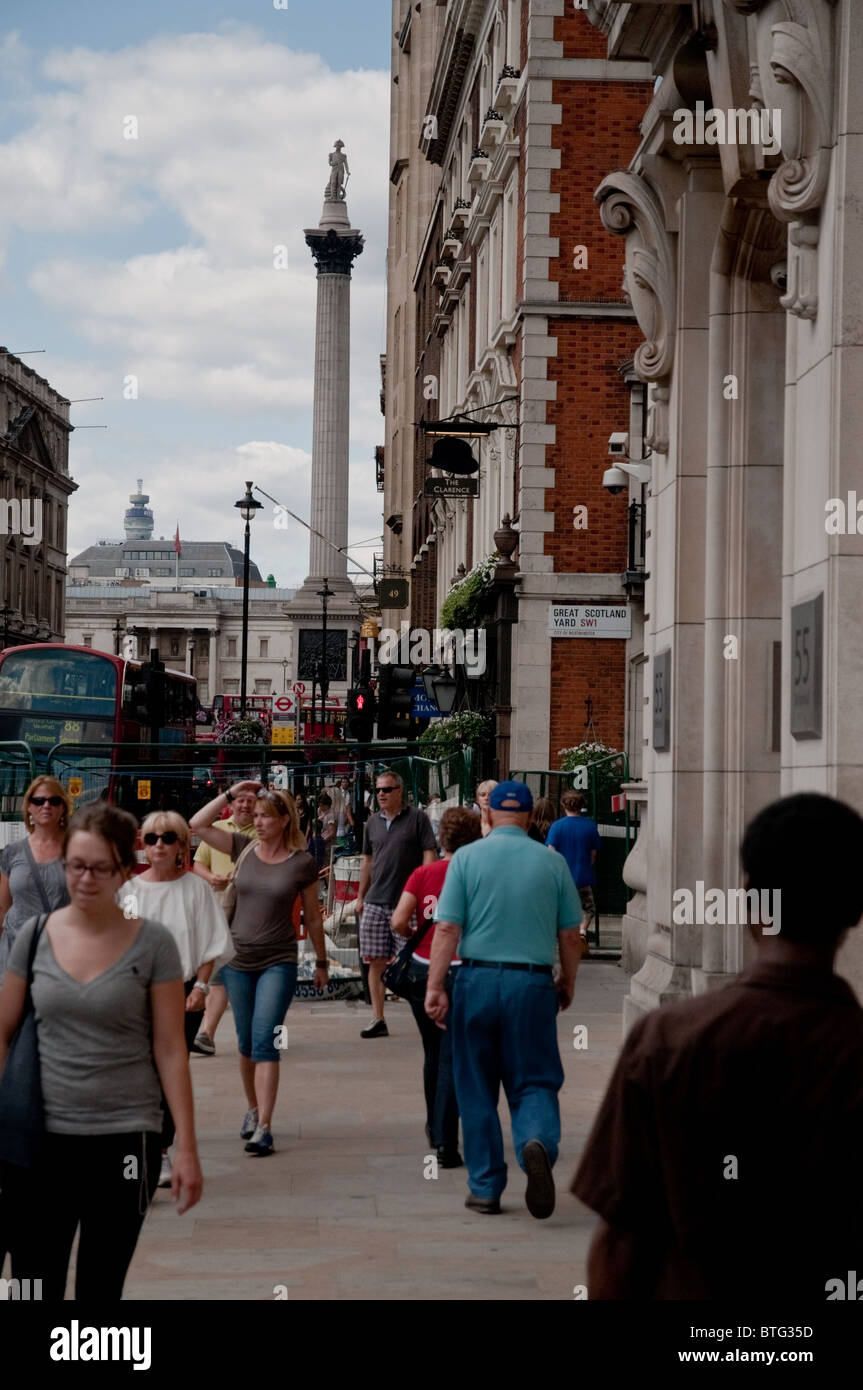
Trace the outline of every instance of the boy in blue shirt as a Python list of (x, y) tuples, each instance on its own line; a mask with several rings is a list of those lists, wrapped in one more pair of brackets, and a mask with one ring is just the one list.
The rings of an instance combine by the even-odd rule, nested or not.
[(583, 815), (584, 797), (576, 791), (568, 791), (563, 794), (561, 801), (565, 814), (550, 826), (545, 843), (560, 853), (566, 860), (579, 894), (584, 914), (580, 928), (581, 934), (585, 940), (596, 910), (593, 889), (595, 882), (594, 866), (601, 841), (595, 821)]

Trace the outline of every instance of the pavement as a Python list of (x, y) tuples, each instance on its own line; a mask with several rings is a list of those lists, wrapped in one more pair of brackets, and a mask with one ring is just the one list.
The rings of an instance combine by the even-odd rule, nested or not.
[[(587, 960), (579, 968), (574, 1003), (557, 1021), (566, 1080), (561, 1096), (563, 1136), (557, 1167), (558, 1205), (551, 1219), (535, 1221), (523, 1205), (525, 1177), (514, 1161), (505, 1099), (500, 1100), (509, 1176), (500, 1216), (482, 1216), (465, 1210), (466, 1170), (442, 1170), (430, 1178), (421, 1080), (422, 1050), (417, 1029), (407, 1003), (387, 1004), (388, 1039), (363, 1040), (358, 1035), (371, 1013), (363, 1003), (293, 1003), (287, 1018), (288, 1041), (273, 1129), (277, 1152), (263, 1160), (245, 1155), (238, 1128), (246, 1107), (239, 1080), (231, 1013), (227, 1013), (218, 1031), (216, 1056), (192, 1058), (199, 1149), (206, 1183), (201, 1203), (179, 1218), (166, 1191), (157, 1191), (126, 1282), (127, 1300), (414, 1300), (570, 1300), (575, 1286), (586, 1283), (585, 1259), (596, 1217), (567, 1191), (621, 1044), (621, 1003), (627, 980), (619, 964)], [(575, 1026), (587, 1026), (587, 1048), (573, 1048)]]

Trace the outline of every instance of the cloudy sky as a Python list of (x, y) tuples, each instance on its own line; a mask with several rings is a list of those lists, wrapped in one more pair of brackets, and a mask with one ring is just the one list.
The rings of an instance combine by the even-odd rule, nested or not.
[[(71, 437), (70, 469), (79, 486), (69, 506), (69, 555), (105, 536), (122, 537), (122, 514), (140, 476), (155, 514), (155, 536), (172, 536), (179, 520), (181, 538), (241, 540), (242, 524), (232, 506), (248, 477), (306, 519), (309, 513), (316, 273), (301, 229), (318, 224), (328, 172), (327, 156), (336, 138), (344, 139), (350, 164), (348, 212), (367, 240), (352, 277), (350, 542), (365, 541), (381, 532), (380, 495), (375, 491), (373, 450), (383, 439), (378, 361), (384, 346), (391, 0), (286, 0), (178, 0), (117, 4), (115, 0), (28, 0), (0, 12), (0, 290), (3, 308), (0, 342), (13, 351), (47, 349), (23, 359), (68, 398), (105, 397), (71, 407), (78, 429)], [(308, 533), (296, 523), (277, 531), (267, 510), (252, 525), (252, 557), (283, 586), (300, 583), (308, 569)], [(287, 247), (287, 269), (274, 268), (274, 247)], [(137, 400), (123, 396), (129, 377), (137, 378)], [(353, 553), (371, 567), (372, 546)]]

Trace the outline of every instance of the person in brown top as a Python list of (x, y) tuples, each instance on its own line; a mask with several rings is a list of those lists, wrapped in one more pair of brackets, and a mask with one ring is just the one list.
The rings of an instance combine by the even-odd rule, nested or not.
[[(285, 1014), (294, 996), (297, 976), (298, 948), (293, 918), (294, 900), (301, 895), (305, 924), (316, 951), (315, 985), (324, 990), (329, 979), (324, 935), (317, 890), (318, 865), (308, 852), (293, 800), (288, 793), (264, 789), (259, 782), (240, 782), (202, 808), (190, 821), (190, 828), (212, 847), (230, 855), (235, 865), (236, 902), (230, 926), (235, 954), (220, 972), (230, 1000), (238, 1036), (241, 1075), (249, 1106), (240, 1129), (247, 1153), (260, 1157), (274, 1152), (270, 1126), (277, 1093)], [(255, 793), (254, 825), (258, 840), (251, 843), (243, 833), (231, 833), (213, 824), (225, 805), (248, 789)]]
[[(588, 1294), (591, 1299), (634, 1300), (825, 1300), (846, 1271), (863, 1268), (863, 1011), (848, 986), (832, 972), (840, 941), (863, 915), (863, 821), (853, 809), (827, 796), (803, 792), (767, 806), (748, 826), (741, 848), (745, 887), (772, 893), (774, 923), (750, 928), (756, 943), (756, 961), (724, 988), (655, 1010), (637, 1022), (626, 1039), (571, 1190), (602, 1217), (588, 1256)], [(815, 901), (805, 886), (815, 873), (820, 887)]]

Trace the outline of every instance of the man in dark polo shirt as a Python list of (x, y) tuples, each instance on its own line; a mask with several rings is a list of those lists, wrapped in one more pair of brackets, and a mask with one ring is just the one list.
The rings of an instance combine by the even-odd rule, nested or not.
[[(837, 948), (863, 914), (863, 821), (853, 809), (829, 797), (805, 792), (772, 803), (751, 821), (740, 849), (745, 887), (771, 892), (774, 924), (749, 927), (756, 942), (756, 960), (729, 985), (705, 995), (654, 1010), (634, 1025), (625, 1042), (572, 1188), (601, 1218), (588, 1258), (588, 1294), (591, 1299), (761, 1300), (769, 1306), (827, 1299), (852, 1270), (863, 1272), (863, 1013), (849, 986), (832, 972)], [(806, 889), (807, 864), (820, 885), (815, 899)]]
[(433, 827), (424, 812), (403, 804), (403, 783), (398, 774), (385, 769), (375, 778), (380, 811), (370, 814), (364, 829), (362, 852), (363, 857), (356, 913), (360, 919), (359, 944), (361, 958), (368, 966), (368, 977), (373, 1013), (372, 1022), (360, 1032), (363, 1039), (389, 1036), (384, 1016), (385, 987), (381, 977), (387, 962), (393, 958), (402, 944), (393, 934), (390, 925), (392, 914), (408, 877), (420, 865), (434, 862), (438, 856)]

